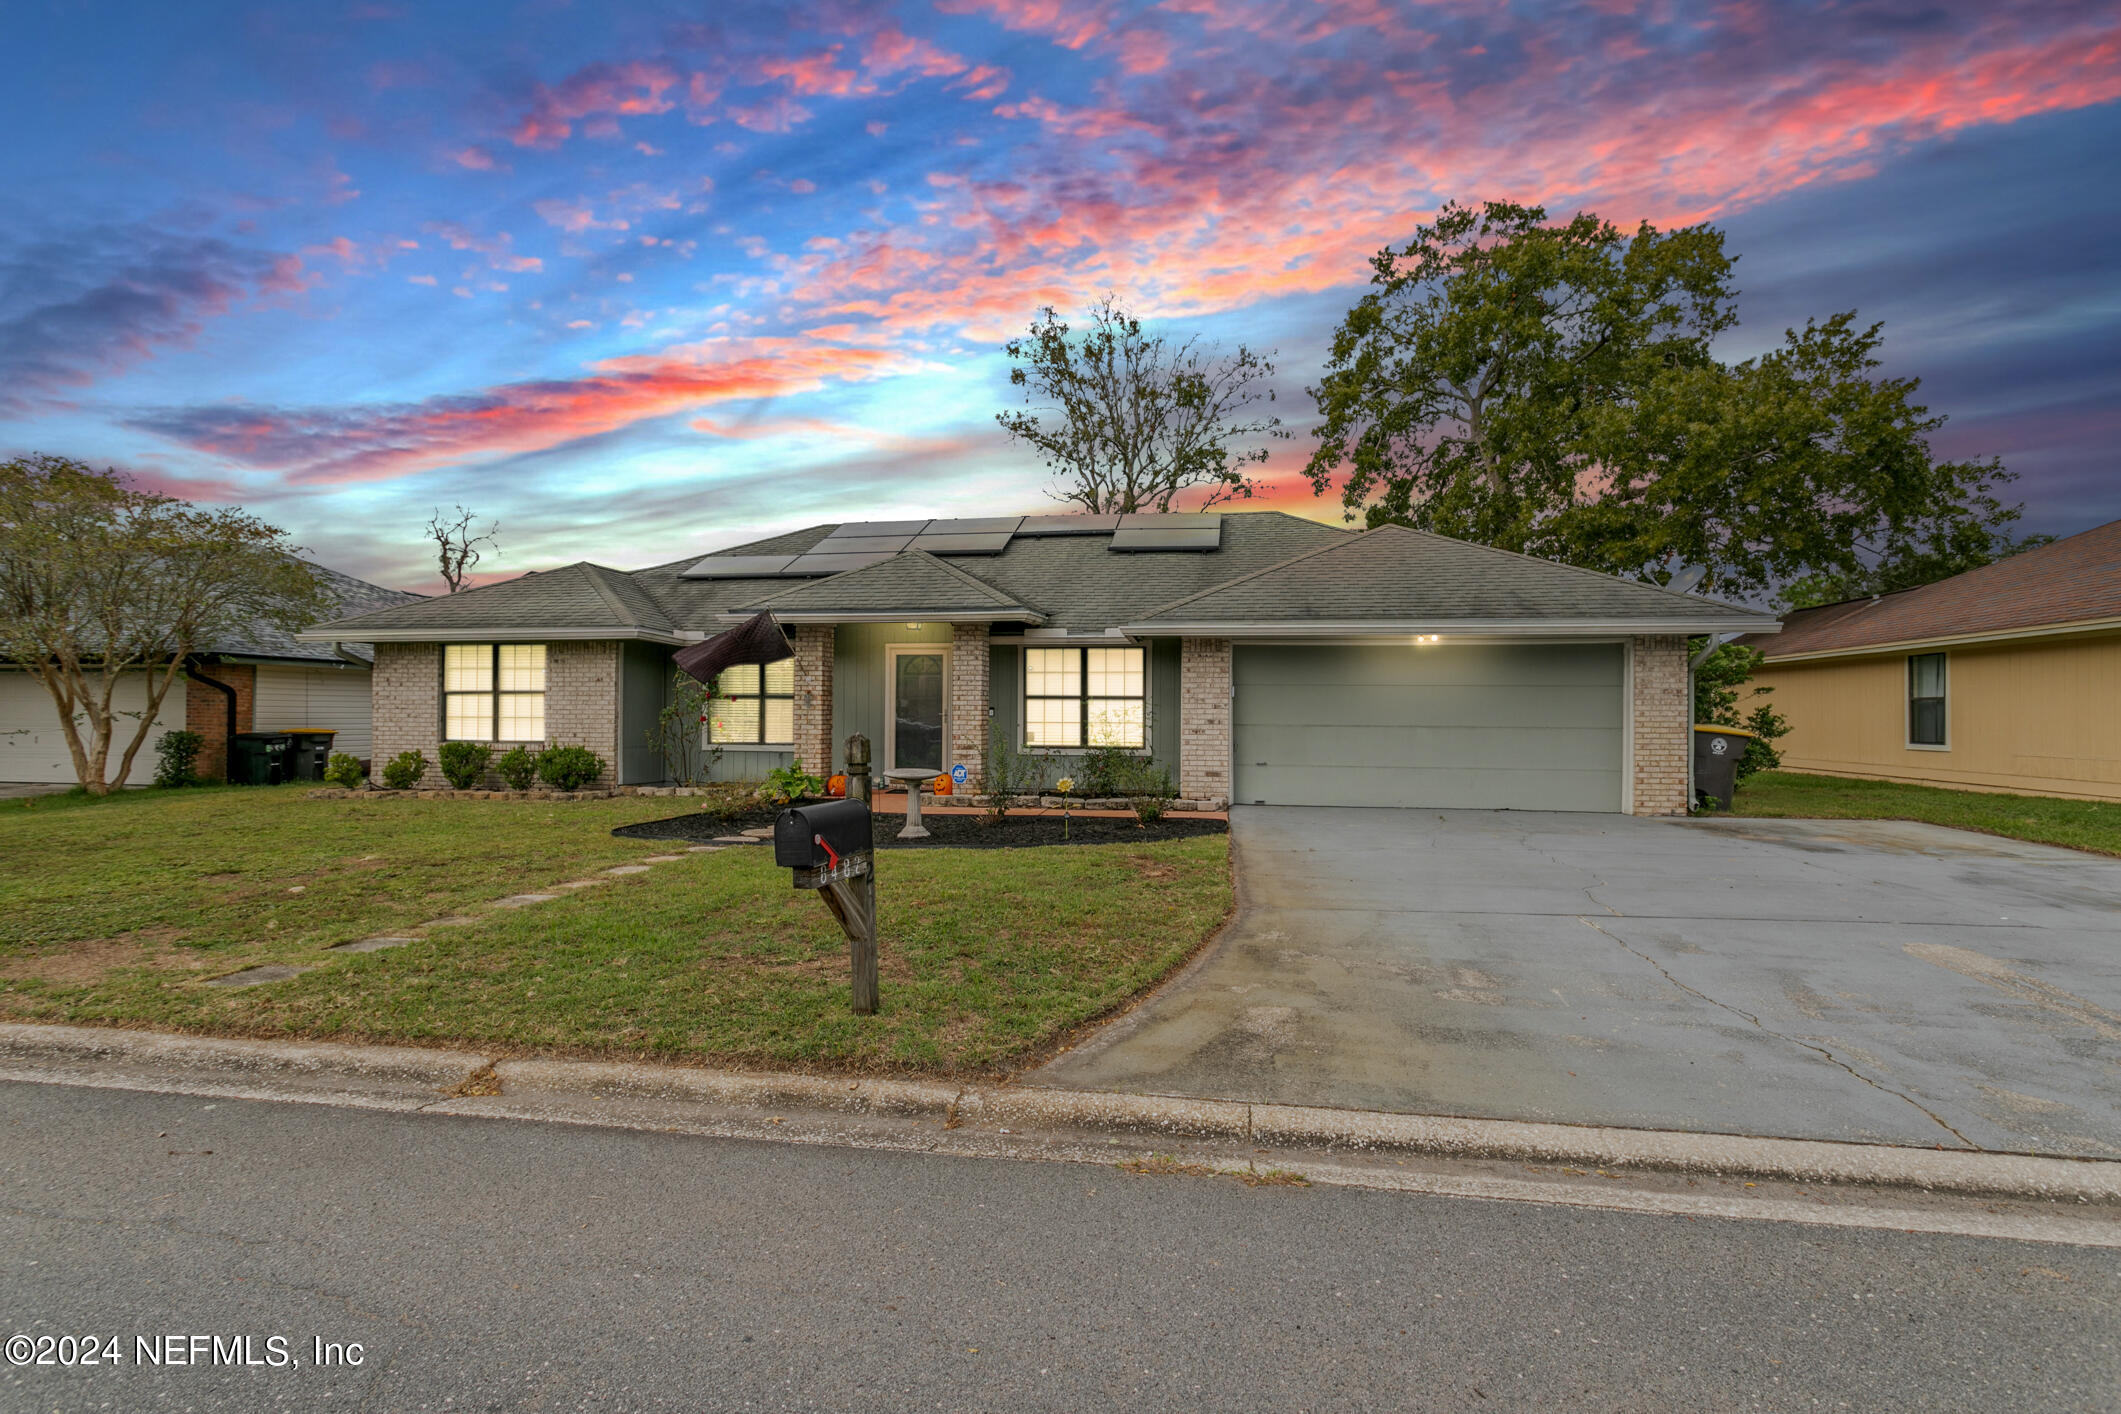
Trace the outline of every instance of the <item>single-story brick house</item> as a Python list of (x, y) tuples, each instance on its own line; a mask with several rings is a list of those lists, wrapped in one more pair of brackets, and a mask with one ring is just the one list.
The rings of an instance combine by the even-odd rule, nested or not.
[(995, 721), (1013, 748), (1052, 756), (1051, 780), (1086, 746), (1124, 746), (1167, 766), (1184, 798), (1238, 802), (1553, 809), (1672, 814), (1686, 809), (1689, 743), (1687, 635), (1773, 630), (1771, 615), (1399, 527), (1352, 533), (1281, 512), (1127, 516), (1064, 515), (823, 525), (630, 573), (585, 563), (347, 619), (305, 635), (375, 643), (375, 758), (456, 739), (587, 744), (611, 764), (606, 784), (653, 783), (664, 769), (646, 739), (669, 694), (671, 652), (769, 610), (790, 637), (793, 659), (726, 675), (712, 725), (720, 777), (747, 780), (794, 759), (819, 772), (840, 767), (847, 735), (869, 735), (880, 769), (967, 767), (976, 790)]
[(1792, 724), (1780, 748), (1787, 769), (1982, 790), (2121, 801), (2121, 521), (2116, 521), (1926, 586), (1793, 612), (1780, 635), (1755, 643), (1768, 657), (1752, 686), (1773, 689), (1772, 703)]

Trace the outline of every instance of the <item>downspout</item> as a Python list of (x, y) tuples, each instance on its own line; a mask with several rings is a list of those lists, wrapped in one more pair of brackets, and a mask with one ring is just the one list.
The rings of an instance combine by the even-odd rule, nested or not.
[(373, 670), (374, 664), (347, 649), (344, 643), (334, 641), (331, 646), (334, 653), (345, 664), (360, 668)]
[(188, 678), (220, 692), (224, 696), (225, 718), (224, 761), (224, 782), (233, 782), (233, 745), (237, 730), (237, 694), (234, 688), (204, 673), (204, 664), (197, 655), (192, 655), (186, 669)]

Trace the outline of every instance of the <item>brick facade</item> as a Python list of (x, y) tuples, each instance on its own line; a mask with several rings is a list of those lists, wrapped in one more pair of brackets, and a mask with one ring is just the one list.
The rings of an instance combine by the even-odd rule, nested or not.
[[(526, 745), (582, 745), (595, 752), (606, 764), (593, 787), (608, 788), (615, 785), (618, 755), (618, 693), (620, 645), (612, 640), (553, 642), (546, 645), (545, 742)], [(437, 789), (446, 785), (439, 772), (439, 750), (442, 738), (441, 644), (376, 644), (373, 679), (373, 737), (371, 778), (379, 778), (382, 766), (402, 751), (418, 749), (431, 763), (421, 785)], [(496, 756), (516, 743), (492, 743)], [(499, 784), (489, 771), (487, 786)]]
[(204, 738), (195, 764), (195, 775), (204, 780), (227, 780), (226, 740), (230, 731), (226, 695), (196, 680), (202, 674), (231, 687), (236, 695), (235, 733), (253, 730), (256, 669), (253, 665), (216, 664), (187, 669), (184, 685), (185, 728)]
[(1181, 639), (1180, 690), (1180, 747), (1179, 794), (1188, 799), (1207, 802), (1226, 803), (1231, 794), (1232, 712), (1233, 697), (1231, 640), (1220, 638), (1190, 638)]
[(833, 740), (835, 632), (833, 625), (795, 625), (792, 638), (795, 651), (793, 721), (793, 756), (807, 771), (822, 776), (831, 773), (837, 757)]
[(1645, 636), (1632, 639), (1632, 732), (1633, 814), (1644, 816), (1684, 815), (1688, 807), (1690, 708), (1686, 639), (1678, 636)]
[(983, 787), (984, 765), (991, 727), (990, 698), (990, 630), (986, 624), (953, 624), (948, 687), (949, 752), (945, 768), (963, 763), (968, 769), (967, 791), (975, 791)]

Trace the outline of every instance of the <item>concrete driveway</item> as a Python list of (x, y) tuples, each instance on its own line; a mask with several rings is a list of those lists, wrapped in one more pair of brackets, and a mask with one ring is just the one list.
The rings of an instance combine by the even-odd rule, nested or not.
[(1659, 821), (1595, 815), (1251, 807), (1231, 812), (1241, 914), (1214, 950), (1149, 1003), (1027, 1078), (1028, 1083), (1427, 1113), (2121, 1158), (2121, 861), (1907, 822)]

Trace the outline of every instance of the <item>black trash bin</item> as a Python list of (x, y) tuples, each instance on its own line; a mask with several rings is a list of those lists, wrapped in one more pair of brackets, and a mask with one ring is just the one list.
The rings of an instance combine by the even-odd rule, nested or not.
[(1728, 809), (1733, 801), (1737, 766), (1756, 734), (1745, 730), (1720, 726), (1698, 725), (1694, 728), (1694, 782), (1696, 803), (1702, 807)]
[(229, 778), (232, 784), (275, 785), (288, 781), (294, 736), (285, 732), (252, 732), (236, 734)]
[(334, 729), (303, 728), (291, 729), (286, 733), (292, 740), (287, 779), (322, 782), (336, 734)]

